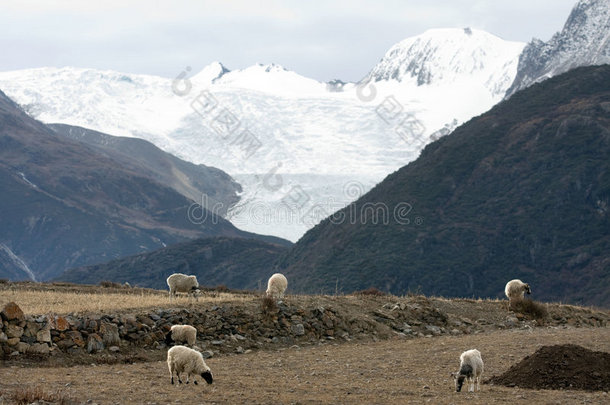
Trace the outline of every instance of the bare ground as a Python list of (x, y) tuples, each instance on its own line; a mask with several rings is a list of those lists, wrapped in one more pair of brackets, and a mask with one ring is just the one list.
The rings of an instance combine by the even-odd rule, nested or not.
[(547, 404), (610, 403), (610, 395), (604, 392), (533, 390), (483, 384), (478, 393), (454, 392), (450, 371), (457, 371), (460, 352), (472, 348), (480, 349), (485, 365), (484, 379), (500, 374), (542, 345), (574, 343), (593, 350), (610, 352), (610, 327), (594, 328), (549, 327), (530, 329), (499, 330), (470, 335), (388, 340), (368, 343), (331, 343), (216, 357), (206, 360), (216, 378), (212, 385), (170, 385), (167, 367), (164, 360), (131, 364), (96, 364), (54, 368), (15, 364), (0, 366), (0, 404), (11, 403), (10, 397), (15, 390), (41, 388), (53, 392), (59, 391), (77, 403), (122, 404), (196, 404), (397, 404), (420, 403), (447, 404), (489, 404), (502, 403)]

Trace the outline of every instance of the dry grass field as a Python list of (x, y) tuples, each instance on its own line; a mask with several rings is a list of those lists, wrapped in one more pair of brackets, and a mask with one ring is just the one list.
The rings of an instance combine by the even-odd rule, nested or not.
[(44, 285), (39, 285), (31, 283), (11, 283), (9, 287), (0, 285), (0, 308), (10, 301), (17, 302), (25, 314), (32, 315), (51, 313), (59, 315), (74, 314), (101, 314), (155, 308), (167, 308), (179, 306), (202, 305), (221, 302), (254, 300), (256, 296), (252, 294), (243, 294), (224, 292), (204, 292), (195, 305), (192, 298), (182, 294), (170, 302), (166, 291), (138, 288), (106, 288), (98, 286), (84, 286), (66, 285), (61, 283)]

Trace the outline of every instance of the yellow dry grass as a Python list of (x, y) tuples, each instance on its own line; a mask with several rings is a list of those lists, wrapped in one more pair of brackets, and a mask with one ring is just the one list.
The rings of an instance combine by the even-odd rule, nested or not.
[(5, 289), (0, 292), (0, 309), (7, 303), (12, 301), (16, 302), (25, 314), (36, 315), (51, 313), (61, 315), (72, 314), (88, 314), (93, 313), (100, 314), (117, 312), (138, 309), (142, 310), (175, 307), (185, 307), (232, 301), (243, 301), (255, 299), (252, 295), (240, 295), (228, 293), (217, 293), (201, 296), (197, 302), (186, 296), (179, 296), (170, 303), (167, 293), (148, 291), (135, 291), (131, 293), (99, 293), (68, 291), (56, 291), (18, 290)]

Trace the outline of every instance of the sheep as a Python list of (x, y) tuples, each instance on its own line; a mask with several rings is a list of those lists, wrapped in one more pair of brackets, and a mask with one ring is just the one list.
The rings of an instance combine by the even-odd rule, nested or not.
[(184, 346), (179, 345), (168, 349), (167, 362), (171, 378), (171, 384), (174, 384), (174, 371), (178, 379), (179, 384), (181, 384), (180, 373), (186, 373), (187, 375), (186, 384), (188, 384), (190, 376), (193, 375), (193, 379), (194, 385), (198, 384), (194, 377), (194, 375), (199, 374), (208, 384), (212, 384), (213, 380), (213, 376), (211, 370), (206, 364), (201, 353), (197, 351)]
[(287, 288), (288, 283), (286, 278), (283, 274), (279, 273), (275, 273), (269, 278), (268, 282), (268, 286), (266, 291), (266, 295), (272, 297), (276, 299), (281, 299), (284, 297), (284, 293)]
[(475, 391), (474, 384), (476, 381), (476, 390), (479, 391), (480, 389), (479, 383), (484, 367), (480, 352), (476, 348), (462, 353), (460, 357), (460, 368), (459, 372), (451, 374), (454, 378), (456, 392), (460, 392), (465, 379), (470, 382), (469, 392)]
[(510, 302), (524, 298), (524, 293), (531, 294), (531, 290), (529, 284), (523, 283), (521, 280), (515, 279), (508, 282), (505, 287), (505, 294)]
[(173, 325), (166, 335), (165, 342), (168, 346), (173, 343), (178, 342), (186, 342), (189, 346), (193, 346), (195, 344), (197, 331), (193, 326), (187, 325)]
[(169, 297), (171, 302), (173, 296), (176, 296), (176, 292), (184, 292), (192, 294), (193, 298), (198, 302), (199, 285), (196, 276), (192, 275), (187, 275), (179, 273), (174, 273), (167, 278), (167, 283), (169, 287)]

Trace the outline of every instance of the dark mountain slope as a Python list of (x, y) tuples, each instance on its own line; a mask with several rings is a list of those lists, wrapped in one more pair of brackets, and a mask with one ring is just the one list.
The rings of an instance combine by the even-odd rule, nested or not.
[(257, 289), (266, 288), (266, 281), (273, 272), (272, 264), (280, 254), (287, 250), (287, 247), (254, 239), (217, 237), (200, 239), (177, 244), (152, 252), (119, 259), (103, 264), (71, 269), (60, 276), (58, 280), (82, 283), (96, 284), (104, 280), (120, 282), (128, 282), (133, 285), (163, 289), (167, 287), (166, 280), (168, 276), (175, 272), (197, 275), (198, 281), (203, 286), (212, 287), (223, 285), (233, 289)]
[(240, 231), (227, 221), (206, 211), (198, 213), (207, 215), (206, 221), (190, 221), (188, 211), (193, 202), (174, 190), (126, 167), (119, 161), (104, 155), (89, 146), (60, 136), (43, 124), (31, 118), (0, 91), (0, 238), (0, 276), (13, 278), (20, 273), (25, 278), (49, 279), (58, 275), (67, 268), (106, 261), (119, 257), (150, 250), (189, 239), (208, 236), (252, 236)]
[[(517, 93), (513, 97), (458, 128), (451, 134), (427, 146), (418, 159), (394, 173), (360, 199), (309, 231), (279, 262), (295, 291), (334, 291), (337, 281), (340, 291), (347, 292), (373, 286), (399, 294), (412, 290), (449, 296), (501, 297), (506, 280), (521, 278), (532, 284), (534, 298), (610, 306), (610, 65), (580, 68)], [(371, 207), (384, 208), (389, 219), (383, 221), (381, 208), (373, 216)], [(406, 218), (396, 210), (411, 206)]]
[(121, 162), (122, 166), (130, 169), (144, 177), (148, 177), (175, 190), (190, 200), (198, 202), (210, 210), (223, 216), (227, 213), (227, 209), (239, 201), (237, 192), (241, 192), (241, 186), (237, 183), (226, 173), (219, 169), (202, 165), (196, 165), (178, 158), (158, 148), (150, 142), (137, 138), (119, 137), (80, 127), (61, 124), (50, 124), (47, 126), (61, 135), (86, 144), (92, 147), (102, 154)]

